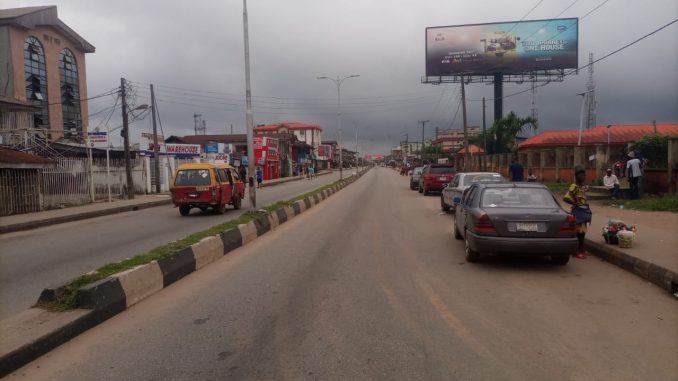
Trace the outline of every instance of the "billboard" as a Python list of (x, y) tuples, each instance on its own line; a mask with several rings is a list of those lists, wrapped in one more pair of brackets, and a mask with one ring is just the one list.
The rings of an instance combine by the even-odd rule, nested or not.
[(458, 75), (490, 75), (496, 73), (512, 74), (543, 70), (578, 68), (578, 18), (573, 18), (495, 23), (426, 28), (426, 77)]

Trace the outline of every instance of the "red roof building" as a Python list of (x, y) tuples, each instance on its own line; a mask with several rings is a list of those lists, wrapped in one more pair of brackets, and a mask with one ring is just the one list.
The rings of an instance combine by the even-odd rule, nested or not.
[(254, 135), (269, 135), (272, 133), (283, 133), (290, 132), (294, 134), (299, 141), (304, 142), (311, 146), (316, 150), (321, 143), (321, 136), (322, 128), (316, 124), (307, 124), (296, 122), (287, 122), (283, 123), (264, 125), (259, 125), (254, 128)]
[[(635, 141), (646, 135), (651, 134), (678, 135), (678, 124), (647, 124), (625, 125), (603, 125), (597, 126), (589, 130), (582, 131), (582, 146), (601, 145), (611, 144), (613, 145), (626, 144)], [(519, 145), (519, 150), (539, 148), (555, 147), (578, 146), (578, 130), (567, 130), (565, 131), (546, 131), (526, 140)]]
[[(469, 151), (470, 155), (475, 156), (481, 155), (485, 155), (485, 151), (477, 145), (472, 144), (470, 145), (469, 146)], [(466, 155), (466, 148), (464, 147), (457, 151), (457, 155), (462, 156)]]

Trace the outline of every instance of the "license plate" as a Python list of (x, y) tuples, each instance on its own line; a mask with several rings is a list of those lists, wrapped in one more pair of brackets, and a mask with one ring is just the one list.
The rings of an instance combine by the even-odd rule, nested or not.
[(442, 181), (446, 181), (449, 179), (446, 177), (440, 177), (439, 180)]
[(198, 194), (196, 193), (189, 193), (188, 192), (187, 197), (192, 198), (197, 198), (198, 196)]
[(516, 229), (517, 231), (530, 232), (537, 232), (538, 230), (538, 224), (536, 223), (524, 223), (518, 222), (516, 225)]

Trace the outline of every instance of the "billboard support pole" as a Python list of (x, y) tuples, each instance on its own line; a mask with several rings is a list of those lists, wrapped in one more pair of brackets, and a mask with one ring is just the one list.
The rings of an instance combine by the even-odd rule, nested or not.
[(503, 116), (503, 73), (494, 73), (494, 121), (501, 119)]
[(470, 152), (468, 140), (467, 125), (467, 113), (466, 106), (465, 85), (464, 78), (462, 77), (461, 85), (462, 105), (463, 127), (464, 142), (465, 152), (464, 167), (464, 171), (472, 170), (470, 167)]

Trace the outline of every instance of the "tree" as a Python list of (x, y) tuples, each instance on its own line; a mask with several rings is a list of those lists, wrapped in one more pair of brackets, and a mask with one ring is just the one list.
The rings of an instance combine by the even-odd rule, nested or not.
[(513, 153), (517, 151), (516, 136), (527, 126), (533, 129), (537, 130), (537, 120), (531, 117), (521, 118), (517, 116), (515, 112), (511, 111), (507, 117), (495, 121), (492, 127), (483, 134), (483, 132), (470, 140), (470, 143), (483, 147), (486, 141), (488, 154), (501, 153)]

